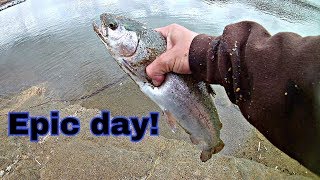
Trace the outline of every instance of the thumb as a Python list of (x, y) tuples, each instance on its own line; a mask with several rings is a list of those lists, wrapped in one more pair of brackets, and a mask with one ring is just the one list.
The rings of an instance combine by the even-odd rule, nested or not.
[(166, 48), (167, 50), (172, 48), (173, 46), (172, 40), (171, 39), (171, 35), (170, 28), (171, 26), (169, 25), (164, 27), (153, 29), (156, 31), (162, 34), (162, 36), (164, 36), (167, 42), (167, 46)]
[(174, 62), (170, 59), (173, 57), (172, 54), (172, 49), (171, 49), (169, 50), (168, 50), (155, 59), (150, 65), (148, 65), (146, 69), (147, 75), (151, 78), (154, 85), (157, 86), (161, 85), (165, 78), (165, 74), (171, 71), (173, 67), (172, 67)]

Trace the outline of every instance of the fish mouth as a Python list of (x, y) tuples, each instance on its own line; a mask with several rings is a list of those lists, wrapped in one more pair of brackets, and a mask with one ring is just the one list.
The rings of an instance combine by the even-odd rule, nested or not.
[(107, 28), (104, 27), (102, 23), (99, 29), (99, 27), (95, 21), (94, 20), (92, 24), (94, 32), (96, 33), (101, 40), (105, 43), (107, 43), (106, 40), (106, 39), (108, 36), (108, 32)]

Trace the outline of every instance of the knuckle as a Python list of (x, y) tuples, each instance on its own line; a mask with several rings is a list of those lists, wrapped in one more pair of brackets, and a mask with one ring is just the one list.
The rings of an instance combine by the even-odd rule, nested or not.
[(178, 28), (180, 26), (178, 24), (174, 23), (170, 25), (172, 28)]
[(151, 63), (148, 67), (147, 65), (146, 71), (148, 75), (152, 76), (154, 74), (153, 71), (154, 73), (153, 66)]
[(149, 75), (151, 75), (150, 65), (146, 67), (146, 73)]
[(169, 72), (173, 70), (173, 65), (174, 59), (168, 59), (165, 63), (164, 65), (167, 72)]

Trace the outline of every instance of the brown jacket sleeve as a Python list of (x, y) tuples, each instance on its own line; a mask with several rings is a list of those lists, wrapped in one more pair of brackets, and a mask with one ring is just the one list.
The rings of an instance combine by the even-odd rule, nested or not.
[(202, 34), (195, 37), (191, 45), (189, 55), (189, 62), (191, 70), (195, 77), (210, 83), (223, 85), (231, 101), (238, 105), (245, 118), (270, 140), (277, 147), (315, 172), (320, 174), (320, 77), (320, 36), (308, 37), (302, 37), (293, 33), (279, 33), (272, 36), (259, 24), (252, 22), (246, 21), (226, 26), (222, 35), (218, 37), (209, 36)]

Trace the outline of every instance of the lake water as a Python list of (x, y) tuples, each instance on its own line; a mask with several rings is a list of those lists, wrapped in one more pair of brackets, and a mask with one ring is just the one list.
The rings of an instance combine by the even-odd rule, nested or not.
[[(55, 109), (61, 111), (61, 117), (72, 115), (81, 118), (81, 133), (75, 138), (44, 136), (41, 143), (30, 143), (28, 138), (8, 137), (7, 131), (0, 131), (0, 179), (18, 179), (25, 176), (31, 179), (98, 179), (102, 177), (108, 177), (116, 179), (128, 179), (128, 176), (144, 179), (144, 173), (162, 179), (174, 179), (180, 176), (192, 179), (217, 179), (246, 177), (250, 179), (258, 177), (286, 177), (278, 175), (281, 171), (287, 176), (294, 174), (316, 177), (300, 165), (273, 146), (244, 119), (239, 110), (232, 105), (225, 93), (221, 96), (224, 88), (220, 87), (215, 100), (223, 126), (221, 136), (226, 145), (220, 153), (205, 164), (199, 161), (199, 152), (191, 147), (188, 135), (182, 130), (172, 133), (162, 116), (159, 122), (160, 136), (156, 138), (148, 138), (140, 143), (132, 143), (121, 138), (93, 137), (89, 130), (89, 121), (101, 109), (111, 110), (112, 115), (131, 116), (144, 116), (150, 111), (161, 111), (158, 107), (141, 92), (110, 56), (92, 29), (92, 21), (98, 21), (101, 13), (108, 12), (124, 15), (146, 23), (149, 27), (154, 28), (174, 23), (178, 23), (196, 32), (214, 35), (220, 35), (226, 25), (243, 20), (251, 20), (260, 23), (273, 34), (282, 31), (290, 31), (305, 35), (320, 35), (320, 0), (268, 0), (217, 0), (213, 1), (197, 0), (161, 0), (155, 1), (135, 0), (27, 0), (22, 3), (4, 10), (0, 13), (0, 130), (4, 130), (8, 127), (6, 114), (10, 111), (30, 111), (30, 114), (48, 116), (49, 111)], [(46, 83), (47, 96), (39, 96), (43, 91), (41, 83)], [(35, 85), (39, 86), (24, 91), (20, 96), (9, 96)], [(70, 105), (68, 100), (85, 99)]]
[(13, 7), (0, 11), (0, 96), (17, 92), (30, 86), (44, 82), (51, 87), (53, 97), (61, 99), (74, 99), (84, 97), (112, 84), (121, 83), (126, 77), (117, 65), (108, 54), (100, 41), (93, 32), (91, 24), (93, 20), (98, 20), (101, 13), (108, 12), (124, 15), (146, 23), (153, 28), (167, 25), (171, 23), (177, 23), (199, 33), (205, 33), (219, 36), (226, 25), (243, 20), (250, 20), (258, 22), (268, 29), (272, 34), (282, 31), (290, 31), (298, 33), (304, 36), (320, 34), (320, 4), (318, 0), (291, 0), (285, 2), (281, 0), (233, 0), (208, 1), (196, 0), (179, 0), (175, 1), (167, 0), (152, 1), (138, 0), (94, 0), (90, 1), (84, 0), (28, 0)]

